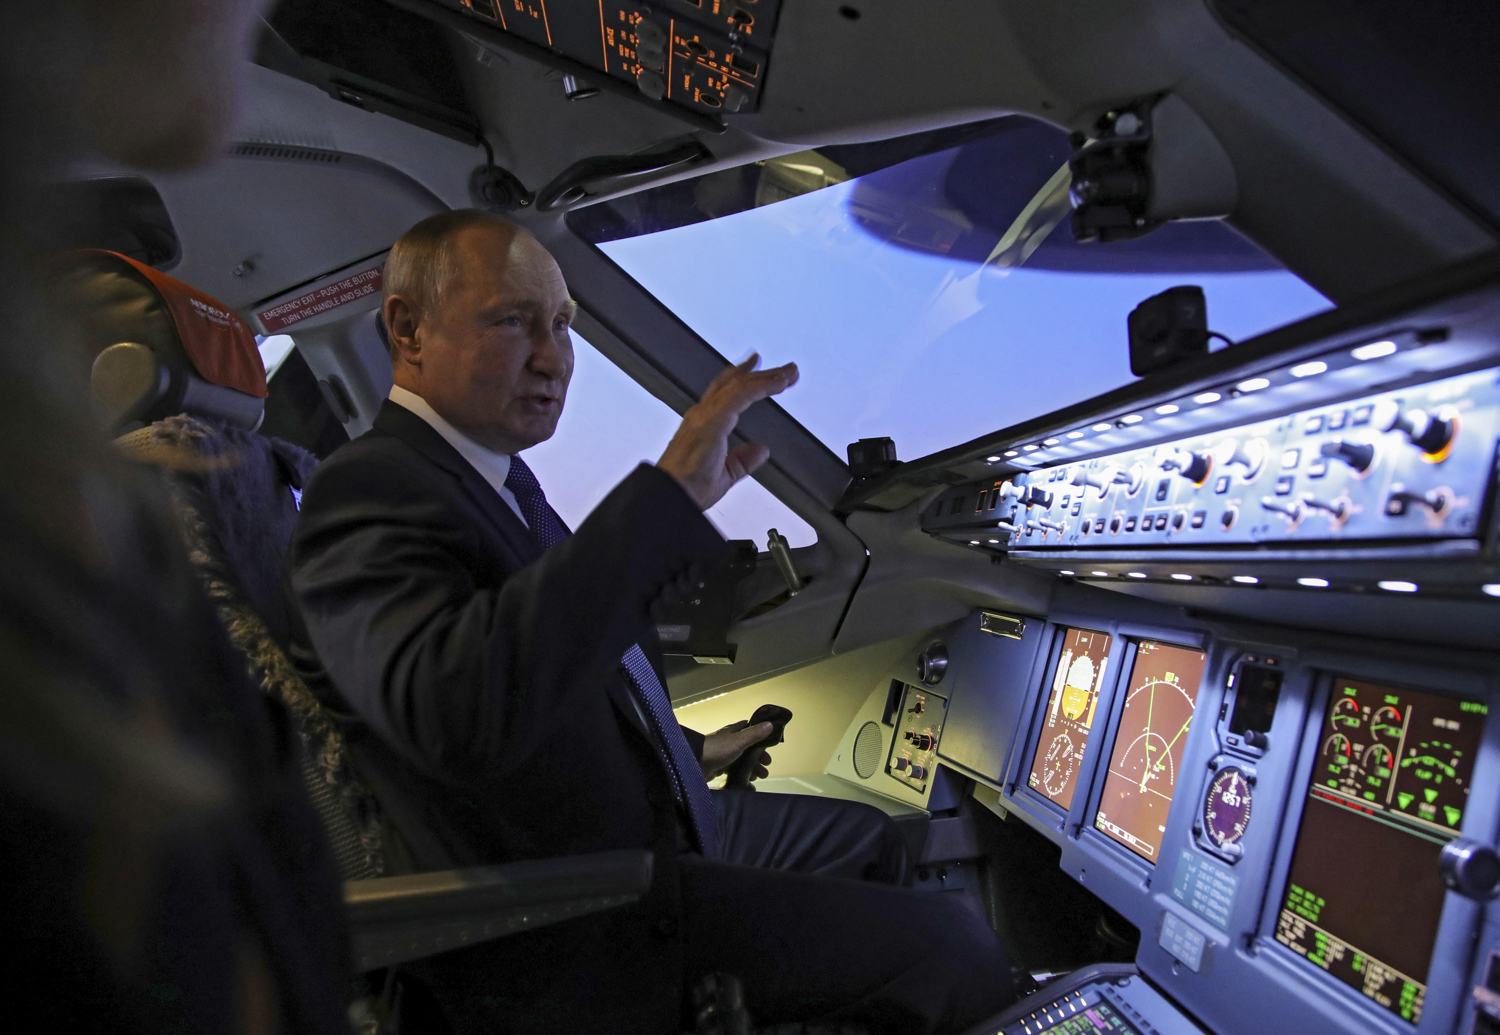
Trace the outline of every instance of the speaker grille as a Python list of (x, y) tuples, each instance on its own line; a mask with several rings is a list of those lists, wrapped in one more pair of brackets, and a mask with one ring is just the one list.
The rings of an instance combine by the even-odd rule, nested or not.
[(862, 726), (857, 735), (854, 744), (854, 757), (853, 762), (856, 773), (862, 779), (869, 779), (877, 770), (883, 750), (883, 738), (879, 724), (870, 720)]

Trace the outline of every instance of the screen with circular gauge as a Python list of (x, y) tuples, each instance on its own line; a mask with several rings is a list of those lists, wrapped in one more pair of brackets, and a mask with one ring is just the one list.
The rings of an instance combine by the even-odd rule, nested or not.
[(1442, 846), (1458, 835), (1488, 708), (1482, 703), (1341, 678), (1336, 679), (1319, 734), (1318, 750), (1274, 938), (1302, 958), (1338, 978), (1413, 1025), (1420, 1019), (1445, 891), (1438, 868)]
[(1218, 848), (1228, 850), (1239, 844), (1243, 837), (1250, 818), (1252, 806), (1252, 789), (1244, 770), (1231, 766), (1223, 769), (1214, 775), (1205, 798), (1202, 821), (1205, 836)]
[(1056, 666), (1027, 785), (1065, 809), (1070, 808), (1076, 785), (1076, 777), (1090, 734), (1110, 652), (1111, 636), (1105, 633), (1081, 629), (1066, 629), (1061, 653)]
[(1144, 640), (1139, 644), (1095, 822), (1098, 830), (1150, 862), (1156, 862), (1182, 762), (1182, 758), (1207, 655), (1202, 651)]

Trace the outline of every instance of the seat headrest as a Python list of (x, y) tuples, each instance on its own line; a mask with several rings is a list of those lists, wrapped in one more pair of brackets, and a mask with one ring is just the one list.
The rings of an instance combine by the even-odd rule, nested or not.
[(169, 275), (116, 252), (89, 249), (71, 253), (63, 262), (63, 286), (83, 326), (94, 355), (119, 342), (136, 342), (152, 348), (169, 368), (184, 364), (205, 382), (264, 399), (269, 395), (263, 365), (251, 328), (225, 304)]

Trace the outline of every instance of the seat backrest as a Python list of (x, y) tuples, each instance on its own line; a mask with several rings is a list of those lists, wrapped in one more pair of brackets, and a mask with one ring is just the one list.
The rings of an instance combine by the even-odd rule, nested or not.
[(267, 392), (263, 365), (248, 325), (228, 307), (169, 276), (111, 252), (77, 252), (63, 259), (58, 288), (83, 329), (84, 344), (94, 353), (92, 390), (118, 431), (136, 427), (115, 441), (128, 455), (160, 467), (191, 558), (229, 636), (264, 691), (285, 705), (304, 743), (303, 767), (309, 791), (332, 841), (345, 880), (379, 876), (384, 872), (378, 806), (350, 769), (343, 736), (332, 716), (301, 680), (283, 652), (288, 623), (281, 577), (303, 487), (317, 460), (299, 446), (255, 434)]
[(252, 430), (260, 424), (268, 391), (264, 370), (252, 330), (239, 315), (219, 301), (168, 275), (116, 252), (84, 249), (59, 258), (54, 280), (62, 305), (72, 315), (93, 365), (91, 381), (95, 402), (110, 425), (121, 432), (179, 412), (191, 412)]

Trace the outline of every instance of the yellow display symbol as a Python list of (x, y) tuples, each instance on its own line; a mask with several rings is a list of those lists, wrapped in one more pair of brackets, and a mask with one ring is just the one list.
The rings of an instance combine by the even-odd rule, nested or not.
[(1095, 664), (1086, 654), (1076, 658), (1068, 668), (1061, 703), (1063, 715), (1070, 721), (1079, 721), (1089, 709), (1090, 699), (1090, 692), (1095, 680)]

